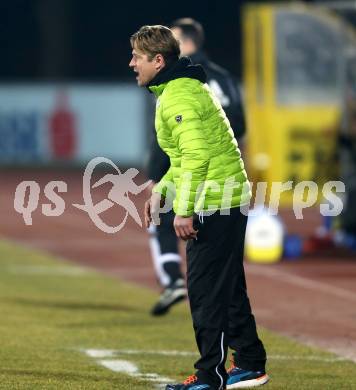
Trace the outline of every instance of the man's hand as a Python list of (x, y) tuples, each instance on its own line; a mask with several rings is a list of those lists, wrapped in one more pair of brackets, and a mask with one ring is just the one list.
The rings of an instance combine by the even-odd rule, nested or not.
[(164, 200), (160, 193), (152, 193), (150, 199), (149, 199), (145, 202), (144, 211), (145, 226), (149, 229), (151, 222), (155, 225), (159, 225), (160, 223), (159, 215), (159, 211), (161, 207)]
[(192, 239), (196, 239), (198, 231), (193, 229), (193, 217), (184, 217), (176, 215), (174, 221), (174, 226), (177, 237), (181, 238), (184, 240)]

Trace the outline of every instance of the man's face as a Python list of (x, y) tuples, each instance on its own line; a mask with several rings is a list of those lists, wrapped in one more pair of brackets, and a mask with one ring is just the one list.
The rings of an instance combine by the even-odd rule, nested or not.
[(133, 71), (137, 74), (136, 78), (138, 86), (144, 86), (148, 84), (154, 77), (159, 71), (161, 67), (157, 62), (155, 58), (149, 60), (148, 56), (141, 51), (134, 47), (132, 51), (132, 58), (128, 66), (133, 69)]
[(191, 39), (184, 37), (183, 33), (181, 28), (177, 27), (176, 27), (171, 28), (171, 29), (176, 39), (179, 41), (180, 45), (180, 51), (182, 56), (188, 56), (194, 54), (197, 50), (197, 49), (194, 43)]

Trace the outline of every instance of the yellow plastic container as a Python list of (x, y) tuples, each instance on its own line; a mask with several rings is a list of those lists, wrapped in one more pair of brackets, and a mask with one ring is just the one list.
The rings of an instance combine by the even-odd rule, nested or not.
[(283, 250), (283, 245), (284, 229), (280, 220), (275, 216), (269, 215), (266, 210), (254, 212), (258, 215), (254, 216), (252, 211), (247, 227), (245, 244), (246, 256), (250, 262), (259, 263), (273, 263), (277, 262), (282, 258)]

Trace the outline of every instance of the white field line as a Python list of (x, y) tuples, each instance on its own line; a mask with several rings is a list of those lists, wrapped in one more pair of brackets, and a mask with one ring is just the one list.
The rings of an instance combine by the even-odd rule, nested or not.
[(162, 377), (155, 373), (140, 373), (138, 367), (133, 363), (129, 361), (123, 360), (98, 360), (97, 362), (101, 365), (115, 372), (123, 373), (130, 376), (148, 381), (157, 383), (161, 384), (170, 382), (174, 382), (174, 380), (170, 378), (166, 377)]
[[(198, 353), (187, 351), (177, 351), (173, 350), (169, 351), (165, 350), (110, 350), (88, 349), (84, 350), (85, 354), (93, 358), (110, 358), (121, 355), (147, 355), (170, 356), (193, 357), (198, 357)], [(279, 355), (268, 355), (268, 359), (275, 360), (279, 360), (296, 361), (300, 360), (321, 362), (330, 363), (345, 361), (349, 361), (351, 360), (346, 358), (340, 357), (326, 357), (314, 355), (309, 356), (293, 355)]]
[(173, 356), (185, 356), (183, 357), (191, 356), (195, 357), (198, 356), (196, 352), (180, 351), (176, 351), (174, 350), (170, 351), (160, 350), (156, 351), (152, 350), (105, 350), (89, 349), (84, 352), (89, 356), (95, 358), (103, 358), (114, 357), (118, 355), (129, 355), (148, 354), (152, 355)]
[(124, 374), (132, 375), (136, 375), (139, 371), (137, 366), (132, 363), (128, 361), (122, 360), (99, 360), (98, 363), (107, 368), (115, 372), (126, 373)]
[[(155, 373), (141, 373), (137, 365), (129, 361), (120, 359), (99, 359), (95, 362), (112, 371), (128, 375), (137, 379), (141, 379), (146, 381), (155, 383), (155, 388), (164, 388), (167, 383), (173, 383), (176, 381), (168, 377), (164, 377), (159, 375)], [(86, 355), (90, 357), (95, 358), (101, 357), (102, 358), (113, 357), (114, 355), (112, 350), (82, 350)]]
[(324, 283), (320, 282), (307, 278), (301, 276), (293, 275), (285, 271), (263, 267), (258, 266), (254, 265), (248, 265), (246, 268), (247, 273), (252, 273), (250, 274), (261, 276), (261, 277), (266, 276), (281, 282), (292, 284), (303, 288), (320, 292), (339, 297), (339, 298), (346, 299), (351, 301), (356, 302), (356, 294), (350, 291)]
[(17, 265), (0, 267), (1, 270), (7, 272), (11, 274), (22, 275), (34, 275), (57, 276), (86, 276), (91, 274), (90, 270), (85, 268), (72, 266), (54, 266), (28, 265), (22, 264), (24, 265)]
[(349, 361), (349, 359), (341, 357), (330, 357), (330, 358), (319, 356), (302, 356), (294, 355), (296, 356), (290, 355), (268, 355), (268, 359), (277, 360), (297, 361), (301, 360), (306, 361), (313, 361), (318, 362), (331, 363), (345, 361)]
[[(122, 373), (137, 379), (141, 379), (150, 382), (154, 383), (154, 389), (161, 390), (165, 389), (167, 383), (175, 383), (176, 380), (166, 377), (161, 376), (155, 373), (141, 373), (136, 365), (130, 361), (118, 359), (107, 359), (120, 355), (148, 355), (146, 354), (165, 356), (174, 356), (197, 357), (199, 354), (188, 351), (146, 350), (118, 350), (94, 349), (80, 350), (91, 358), (95, 358), (97, 363), (108, 369), (115, 372)], [(268, 358), (274, 360), (278, 360), (297, 361), (295, 360), (322, 362), (327, 363), (333, 363), (343, 361), (347, 361), (349, 360), (341, 357), (330, 358), (319, 356), (277, 355), (269, 355)]]

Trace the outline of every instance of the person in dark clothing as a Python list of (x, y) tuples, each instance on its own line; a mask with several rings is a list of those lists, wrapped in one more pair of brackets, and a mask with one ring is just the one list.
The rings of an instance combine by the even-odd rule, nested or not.
[[(174, 21), (171, 25), (171, 29), (180, 43), (181, 56), (189, 56), (194, 64), (201, 64), (206, 72), (207, 82), (222, 106), (228, 118), (236, 139), (241, 139), (245, 133), (246, 128), (241, 96), (235, 80), (226, 70), (209, 60), (203, 50), (204, 38), (204, 30), (200, 23), (190, 18), (184, 18)], [(173, 228), (174, 211), (162, 215), (160, 225), (151, 227), (149, 231), (150, 237), (150, 247), (156, 274), (163, 291), (158, 301), (151, 310), (152, 315), (165, 315), (174, 304), (186, 298), (186, 291), (181, 269), (181, 257), (179, 253), (178, 241)], [(169, 167), (169, 159), (159, 146), (155, 134), (152, 138), (147, 169), (147, 174), (152, 183), (148, 190), (150, 192), (154, 184), (159, 182)]]
[(171, 24), (172, 31), (180, 42), (181, 56), (189, 56), (193, 63), (202, 65), (207, 75), (207, 82), (222, 106), (228, 118), (236, 139), (241, 139), (245, 133), (246, 129), (245, 119), (243, 110), (241, 94), (237, 86), (237, 82), (229, 72), (215, 63), (209, 60), (203, 49), (204, 39), (204, 31), (200, 23), (191, 18), (182, 18), (175, 21)]

